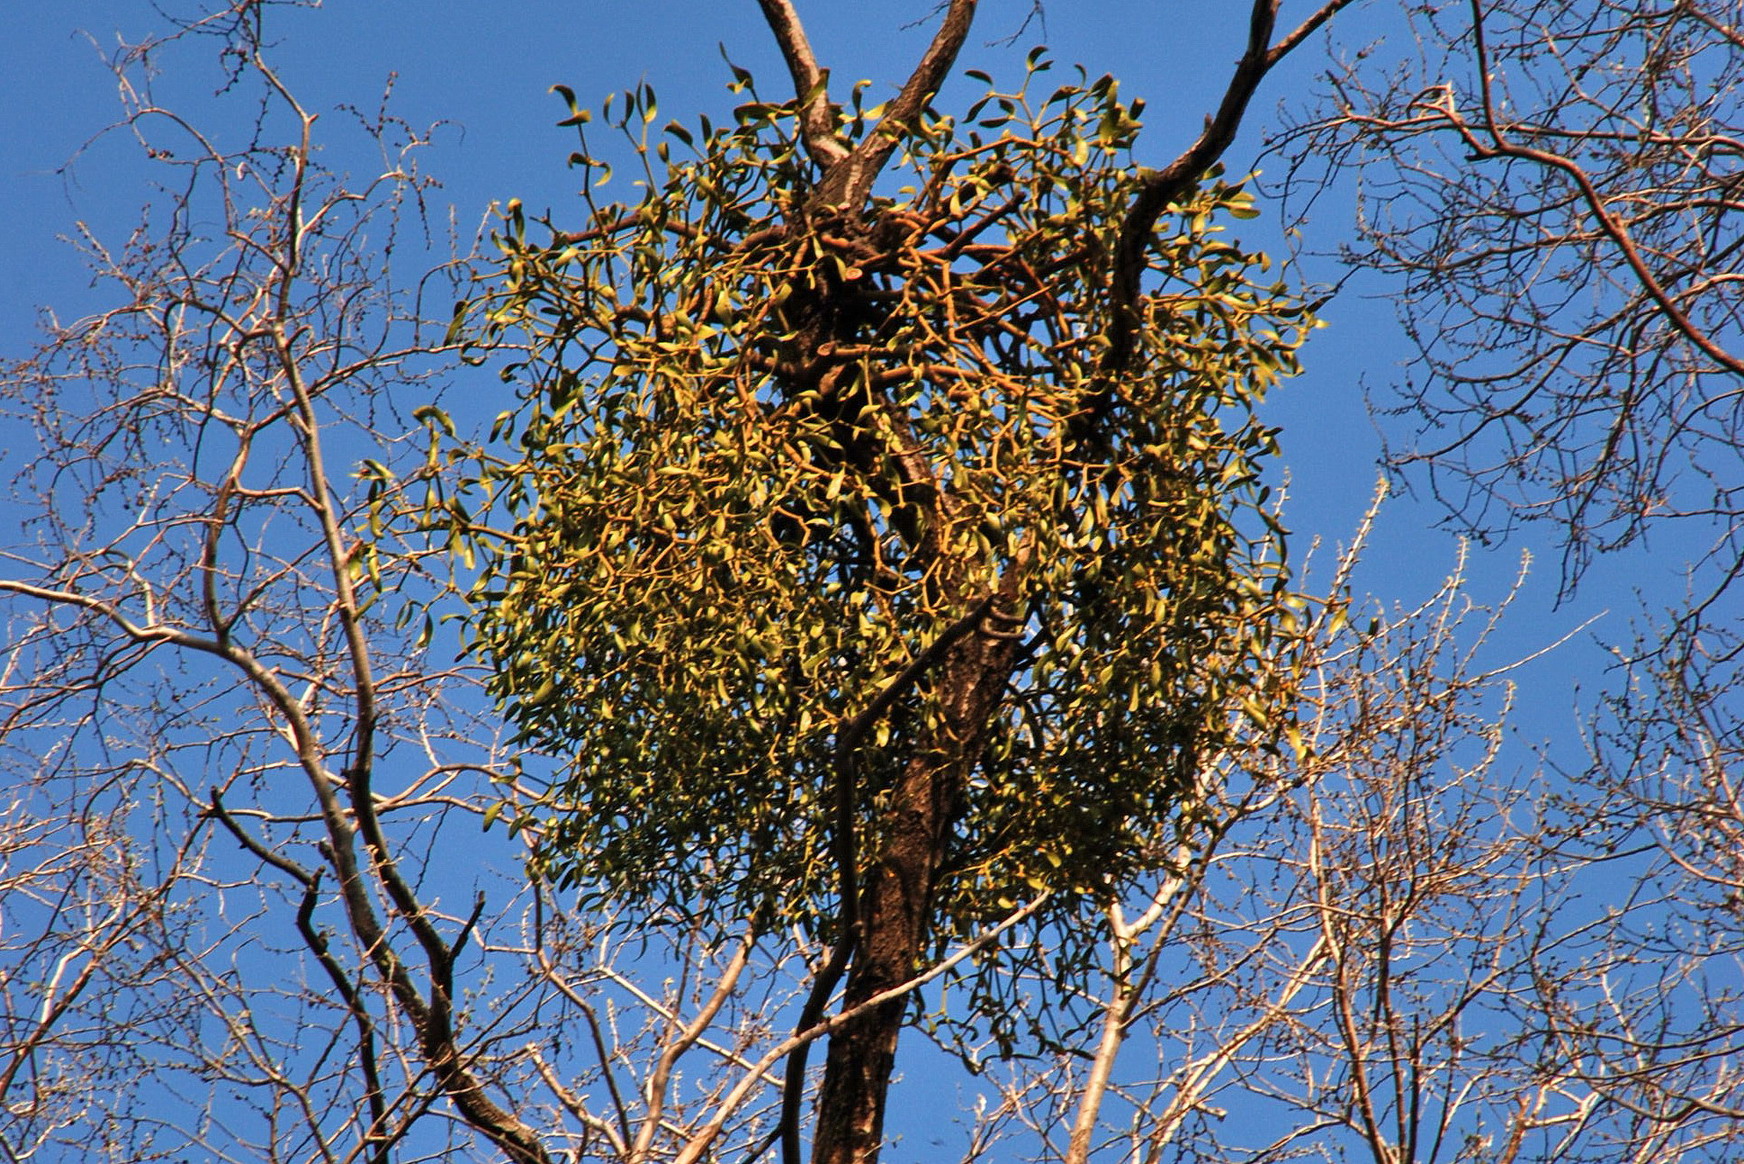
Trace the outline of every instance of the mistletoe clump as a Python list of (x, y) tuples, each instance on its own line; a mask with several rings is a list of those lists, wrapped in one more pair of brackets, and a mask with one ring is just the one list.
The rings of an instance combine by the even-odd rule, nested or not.
[[(485, 550), (470, 629), (526, 742), (561, 758), (561, 775), (513, 819), (540, 832), (541, 871), (559, 882), (719, 921), (750, 918), (829, 929), (921, 833), (937, 849), (924, 896), (940, 941), (1040, 890), (1102, 899), (1166, 860), (1192, 822), (1201, 779), (1236, 736), (1283, 731), (1291, 699), (1292, 598), (1261, 473), (1275, 436), (1254, 414), (1313, 322), (1302, 303), (1266, 276), (1267, 262), (1225, 239), (1222, 221), (1253, 214), (1241, 188), (1209, 180), (1174, 208), (1143, 248), (1141, 294), (1119, 292), (1119, 223), (1140, 176), (1130, 152), (1141, 122), (1110, 79), (1040, 92), (1041, 60), (1019, 91), (990, 91), (959, 121), (929, 112), (906, 131), (867, 203), (836, 205), (803, 141), (800, 103), (763, 103), (741, 71), (733, 124), (656, 130), (653, 93), (638, 89), (606, 120), (629, 137), (645, 171), (635, 204), (594, 201), (605, 166), (582, 144), (590, 216), (577, 230), (532, 222), (512, 204), (501, 231), (502, 281), (483, 302), (488, 341), (525, 351), (505, 375), (521, 394), (472, 483), (509, 522), (501, 534), (468, 533)], [(886, 128), (856, 94), (834, 117), (846, 147)]]

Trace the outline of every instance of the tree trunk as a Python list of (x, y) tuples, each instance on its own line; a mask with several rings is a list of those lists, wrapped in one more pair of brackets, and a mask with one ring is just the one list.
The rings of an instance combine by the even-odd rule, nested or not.
[[(960, 784), (956, 764), (939, 769), (918, 757), (907, 764), (897, 792), (888, 840), (861, 894), (862, 932), (845, 991), (844, 1006), (850, 1008), (910, 978), (923, 957), (931, 931), (931, 907)], [(906, 996), (870, 1009), (830, 1037), (815, 1133), (813, 1164), (869, 1164), (877, 1159), (896, 1046), (910, 1000)]]
[[(983, 629), (974, 633), (948, 655), (941, 678), (947, 738), (926, 741), (908, 761), (892, 797), (891, 818), (859, 898), (860, 933), (844, 993), (844, 1009), (849, 1009), (912, 978), (921, 969), (935, 938), (935, 898), (968, 777), (977, 764), (1017, 652), (1012, 638)], [(815, 1128), (812, 1164), (876, 1164), (883, 1141), (883, 1123), (897, 1044), (912, 997), (905, 995), (856, 1017), (830, 1036)]]

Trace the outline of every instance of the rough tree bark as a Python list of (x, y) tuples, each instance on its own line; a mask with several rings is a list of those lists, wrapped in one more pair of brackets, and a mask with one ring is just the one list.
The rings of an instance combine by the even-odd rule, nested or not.
[[(888, 829), (861, 885), (852, 837), (840, 844), (842, 944), (814, 987), (814, 1003), (824, 1000), (845, 968), (844, 1006), (851, 1009), (913, 977), (934, 943), (934, 899), (949, 852), (958, 803), (976, 764), (1020, 650), (1010, 607), (1024, 588), (1018, 565), (1002, 581), (999, 595), (957, 594), (940, 596), (959, 609), (995, 602), (965, 637), (939, 654), (934, 681), (948, 708), (948, 737), (920, 741), (893, 793)], [(828, 92), (829, 71), (818, 62), (791, 0), (759, 0), (787, 64), (799, 102), (806, 149), (822, 173), (798, 229), (824, 222), (869, 241), (876, 233), (862, 226), (877, 176), (948, 74), (975, 18), (976, 0), (951, 0), (928, 49), (876, 127), (852, 150), (838, 136)], [(1281, 38), (1273, 40), (1282, 0), (1253, 0), (1248, 41), (1203, 132), (1169, 164), (1141, 180), (1124, 217), (1109, 295), (1118, 309), (1104, 360), (1111, 373), (1131, 359), (1145, 249), (1157, 222), (1173, 202), (1185, 196), (1234, 141), (1252, 96), (1274, 66), (1353, 0), (1327, 0)], [(877, 1159), (883, 1139), (885, 1104), (909, 999), (897, 999), (866, 1011), (831, 1035), (820, 1093), (812, 1159), (815, 1164), (866, 1164)], [(909, 552), (925, 558), (924, 531), (945, 525), (922, 511), (947, 502), (943, 491), (904, 449), (868, 447), (863, 429), (844, 441), (869, 473), (880, 463), (901, 466), (904, 478), (893, 486), (894, 523), (909, 536)], [(816, 328), (798, 338), (795, 366), (816, 365), (829, 344), (854, 338), (832, 333), (833, 304), (819, 303)], [(801, 1051), (790, 1066), (783, 1131), (783, 1164), (800, 1164), (797, 1109), (805, 1059)], [(877, 406), (874, 400), (855, 400), (848, 411)], [(818, 1019), (815, 1005), (802, 1018), (802, 1029)], [(836, 826), (845, 836), (853, 825), (846, 819)], [(1094, 415), (1082, 435), (1094, 438)]]

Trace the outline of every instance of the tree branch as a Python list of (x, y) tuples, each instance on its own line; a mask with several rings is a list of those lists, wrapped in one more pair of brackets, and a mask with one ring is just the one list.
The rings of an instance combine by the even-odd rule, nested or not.
[(1646, 294), (1675, 329), (1718, 365), (1735, 375), (1744, 375), (1744, 361), (1722, 347), (1689, 317), (1648, 266), (1627, 227), (1610, 209), (1589, 175), (1578, 163), (1560, 154), (1514, 143), (1507, 137), (1497, 116), (1481, 2), (1471, 0), (1474, 49), (1484, 117), (1484, 132), (1490, 142), (1481, 142), (1448, 100), (1442, 112), (1478, 159), (1514, 158), (1564, 173), (1579, 189), (1581, 198), (1607, 238), (1611, 240)]
[(1295, 29), (1273, 44), (1272, 37), (1282, 0), (1252, 0), (1247, 47), (1236, 65), (1215, 115), (1209, 116), (1199, 137), (1163, 169), (1145, 174), (1121, 224), (1111, 280), (1113, 314), (1105, 367), (1120, 368), (1131, 358), (1138, 320), (1135, 308), (1145, 265), (1145, 252), (1156, 222), (1172, 203), (1178, 202), (1223, 155), (1235, 139), (1253, 95), (1273, 67), (1354, 0), (1327, 0)]
[(815, 163), (825, 172), (849, 156), (850, 149), (835, 129), (834, 108), (827, 93), (828, 71), (819, 67), (799, 17), (790, 0), (758, 0), (765, 19), (781, 50), (793, 81), (796, 97), (800, 103), (800, 123), (806, 148)]
[(630, 1158), (635, 1163), (648, 1158), (653, 1139), (658, 1129), (672, 1074), (679, 1060), (703, 1035), (732, 994), (754, 948), (754, 939), (748, 934), (739, 944), (709, 997), (690, 1023), (683, 1025), (669, 1044), (665, 1046), (646, 1085), (647, 1109), (643, 1119), (643, 1128), (633, 1147)]
[(860, 217), (877, 176), (946, 78), (971, 28), (978, 0), (951, 0), (936, 35), (898, 95), (889, 105), (877, 125), (850, 154), (830, 166), (810, 202), (815, 209), (833, 205), (852, 217)]

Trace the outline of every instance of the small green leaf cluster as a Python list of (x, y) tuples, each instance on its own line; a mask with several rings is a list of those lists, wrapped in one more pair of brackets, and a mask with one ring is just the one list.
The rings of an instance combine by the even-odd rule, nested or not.
[[(654, 133), (652, 93), (632, 93), (610, 118), (643, 161), (642, 195), (631, 205), (588, 201), (590, 219), (575, 231), (530, 222), (517, 204), (503, 218), (499, 280), (477, 302), (485, 345), (511, 344), (525, 354), (504, 373), (519, 395), (469, 486), (487, 495), (472, 510), (506, 516), (498, 532), (467, 531), (481, 553), (469, 643), (494, 669), (493, 689), (529, 746), (559, 757), (562, 771), (537, 803), (516, 806), (516, 825), (540, 830), (541, 873), (563, 884), (729, 925), (747, 917), (826, 930), (835, 914), (830, 814), (845, 780), (865, 860), (877, 853), (892, 789), (907, 763), (956, 764), (964, 773), (939, 903), (941, 941), (1043, 889), (1105, 897), (1163, 863), (1191, 822), (1198, 774), (1238, 743), (1284, 730), (1295, 685), (1282, 535), (1260, 480), (1276, 441), (1254, 409), (1295, 362), (1312, 317), (1257, 257), (1224, 237), (1221, 222), (1253, 213), (1247, 193), (1211, 177), (1151, 240), (1144, 294), (1128, 309), (1108, 290), (1120, 219), (1140, 177), (1130, 152), (1141, 120), (1108, 79), (1041, 92), (1035, 60), (1023, 89), (989, 92), (961, 122), (931, 112), (906, 140), (868, 208), (822, 206), (792, 105), (749, 100), (730, 123)], [(844, 765), (841, 734), (934, 640), (977, 616), (976, 634), (1020, 643), (985, 722), (966, 725), (949, 668), (935, 668), (889, 703)], [(1140, 313), (1135, 352), (1117, 363), (1105, 339), (1117, 310)], [(854, 143), (877, 115), (857, 103), (840, 114), (842, 138)], [(601, 172), (585, 142), (574, 161), (593, 180)]]

